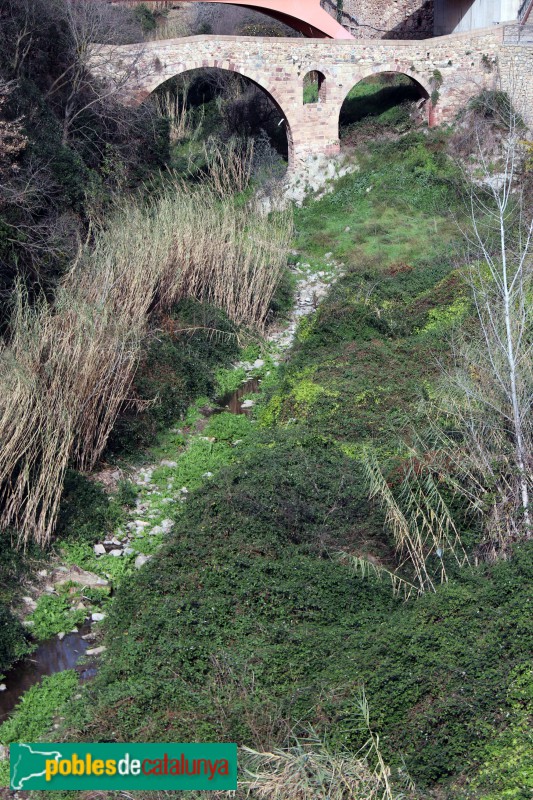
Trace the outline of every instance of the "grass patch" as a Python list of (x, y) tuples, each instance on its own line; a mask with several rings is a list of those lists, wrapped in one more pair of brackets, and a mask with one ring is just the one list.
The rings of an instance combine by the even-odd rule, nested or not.
[(4, 745), (19, 742), (36, 742), (47, 732), (56, 716), (60, 714), (65, 703), (72, 695), (78, 686), (78, 674), (73, 670), (68, 670), (49, 676), (45, 676), (39, 684), (33, 686), (25, 693), (9, 719), (0, 726), (0, 742)]

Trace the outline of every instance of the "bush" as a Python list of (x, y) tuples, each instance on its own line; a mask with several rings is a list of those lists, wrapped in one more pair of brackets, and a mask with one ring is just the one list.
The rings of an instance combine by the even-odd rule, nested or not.
[(31, 650), (25, 630), (19, 621), (12, 613), (9, 608), (0, 602), (0, 678), (2, 673), (6, 672), (13, 663)]

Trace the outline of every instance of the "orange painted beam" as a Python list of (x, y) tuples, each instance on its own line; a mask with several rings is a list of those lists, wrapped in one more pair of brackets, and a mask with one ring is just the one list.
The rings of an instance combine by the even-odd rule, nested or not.
[[(214, 0), (208, 0), (210, 2), (241, 6), (252, 10), (261, 12), (276, 19), (301, 32), (306, 36), (314, 38), (353, 39), (352, 35), (320, 6), (320, 0), (254, 0)], [(200, 2), (203, 0), (186, 0), (186, 2)]]

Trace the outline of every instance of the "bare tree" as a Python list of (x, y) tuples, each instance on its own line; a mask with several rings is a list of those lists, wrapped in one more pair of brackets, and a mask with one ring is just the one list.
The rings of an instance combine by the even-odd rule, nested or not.
[(63, 21), (69, 31), (70, 51), (63, 70), (49, 87), (46, 98), (50, 100), (60, 96), (63, 110), (63, 143), (67, 142), (73, 128), (83, 115), (92, 110), (97, 110), (104, 117), (112, 113), (120, 115), (120, 103), (115, 103), (128, 81), (132, 79), (137, 65), (142, 56), (142, 48), (133, 48), (127, 56), (115, 49), (124, 44), (142, 41), (142, 32), (133, 15), (126, 13), (106, 0), (65, 0), (62, 6)]
[(500, 127), (500, 158), (494, 161), (494, 131), (488, 131), (491, 147), (491, 158), (483, 144), (488, 124), (485, 119), (477, 130), (477, 165), (482, 177), (472, 181), (468, 199), (470, 225), (463, 232), (467, 243), (464, 274), (475, 309), (475, 324), (469, 324), (455, 337), (453, 369), (448, 370), (437, 395), (435, 409), (438, 455), (436, 460), (454, 486), (482, 516), (487, 536), (484, 555), (508, 554), (513, 541), (532, 538), (531, 499), (533, 452), (533, 426), (531, 418), (533, 399), (532, 329), (533, 263), (533, 206), (524, 192), (523, 171), (526, 165), (523, 123), (505, 96), (500, 92), (496, 98), (499, 109), (497, 123)]

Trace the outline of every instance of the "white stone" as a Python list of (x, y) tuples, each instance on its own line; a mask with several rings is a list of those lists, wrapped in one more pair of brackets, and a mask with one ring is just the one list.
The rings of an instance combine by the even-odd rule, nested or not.
[(134, 564), (136, 568), (137, 569), (141, 569), (141, 567), (145, 565), (152, 557), (151, 555), (139, 554), (136, 558)]
[(254, 369), (258, 369), (262, 368), (265, 364), (265, 361), (262, 359), (257, 359), (254, 363), (253, 365)]
[(110, 551), (109, 555), (113, 556), (114, 557), (118, 557), (122, 556), (122, 550), (120, 549), (114, 549)]
[(102, 544), (95, 544), (93, 548), (95, 554), (98, 555), (104, 555), (106, 552), (105, 546)]
[(85, 651), (85, 655), (90, 656), (88, 655), (96, 656), (94, 655), (99, 655), (105, 651), (107, 647), (103, 646), (99, 646), (99, 647), (88, 649)]
[(95, 612), (91, 614), (91, 620), (94, 622), (99, 622), (104, 620), (106, 615), (102, 612)]
[(166, 467), (173, 468), (177, 467), (177, 463), (178, 462), (164, 459), (160, 462), (160, 465)]
[(162, 534), (165, 532), (162, 526), (158, 525), (152, 528), (148, 533), (153, 536)]
[(62, 641), (65, 636), (66, 635), (65, 632), (60, 632), (57, 634), (57, 638)]
[(6, 691), (7, 689), (7, 688), (6, 684), (2, 683), (1, 685), (0, 683), (0, 692)]

